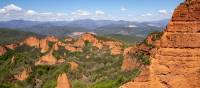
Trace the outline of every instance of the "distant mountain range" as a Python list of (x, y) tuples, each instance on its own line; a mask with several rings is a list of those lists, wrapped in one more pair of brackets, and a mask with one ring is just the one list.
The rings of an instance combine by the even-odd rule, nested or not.
[(119, 20), (121, 21), (104, 20), (100, 20), (82, 19), (84, 20), (65, 21), (53, 21), (47, 22), (31, 21), (19, 20), (5, 21), (1, 21), (0, 24), (0, 28), (7, 28), (24, 31), (32, 32), (44, 35), (49, 35), (62, 36), (70, 34), (76, 32), (94, 32), (101, 35), (114, 34), (129, 35), (146, 36), (149, 32), (156, 31), (160, 31), (165, 27), (168, 22), (168, 19), (158, 21), (146, 22), (135, 22), (127, 21)]

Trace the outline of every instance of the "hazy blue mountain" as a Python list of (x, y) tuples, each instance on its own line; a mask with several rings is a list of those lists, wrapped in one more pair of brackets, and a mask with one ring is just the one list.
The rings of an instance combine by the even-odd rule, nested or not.
[(32, 21), (18, 20), (12, 20), (10, 21), (1, 21), (0, 23), (0, 27), (3, 28), (21, 28), (28, 27), (40, 24), (43, 22), (36, 21)]
[(39, 33), (37, 34), (51, 35), (62, 36), (75, 32), (94, 32), (100, 34), (112, 34), (131, 35), (135, 35), (144, 36), (153, 31), (160, 31), (165, 27), (168, 22), (168, 19), (158, 21), (146, 22), (135, 22), (127, 21), (119, 20), (121, 21), (105, 20), (99, 20), (85, 19), (81, 19), (83, 20), (65, 21), (53, 21), (47, 22), (31, 21), (19, 20), (5, 21), (1, 21), (0, 24), (0, 28), (8, 28), (25, 31)]

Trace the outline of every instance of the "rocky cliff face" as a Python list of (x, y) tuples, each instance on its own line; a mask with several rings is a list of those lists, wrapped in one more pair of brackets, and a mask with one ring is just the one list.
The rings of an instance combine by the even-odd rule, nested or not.
[(23, 43), (24, 44), (31, 47), (40, 48), (41, 49), (41, 53), (44, 53), (48, 51), (49, 50), (49, 46), (48, 43), (51, 42), (57, 42), (57, 39), (53, 37), (48, 37), (43, 39), (39, 39), (36, 37), (30, 37), (26, 39), (25, 39)]
[(63, 73), (61, 74), (60, 74), (57, 80), (57, 87), (55, 88), (72, 88), (69, 80), (66, 74), (67, 73)]
[(104, 44), (106, 46), (108, 46), (111, 51), (111, 54), (114, 55), (118, 55), (122, 54), (122, 43), (114, 41), (105, 41)]
[(47, 39), (41, 39), (40, 42), (39, 46), (41, 49), (41, 53), (44, 53), (48, 51), (49, 49), (49, 47)]
[(121, 70), (124, 71), (129, 71), (133, 70), (133, 69), (138, 67), (139, 65), (139, 63), (138, 63), (136, 58), (129, 54), (135, 53), (137, 49), (135, 48), (137, 47), (129, 47), (125, 49), (124, 50), (124, 54), (123, 52), (124, 59), (122, 63)]
[(81, 47), (83, 47), (85, 45), (85, 41), (87, 41), (91, 43), (92, 43), (93, 46), (98, 48), (101, 49), (103, 47), (102, 42), (98, 40), (95, 36), (95, 35), (88, 33), (86, 33), (82, 35), (81, 36), (77, 42), (76, 41), (74, 45)]
[(141, 80), (136, 80), (142, 78), (141, 76), (140, 76), (133, 81), (126, 84), (121, 87), (122, 88), (200, 88), (200, 57), (199, 47), (200, 49), (200, 39), (199, 41), (200, 33), (199, 35), (200, 27), (200, 0), (186, 0), (185, 2), (181, 4), (176, 8), (171, 21), (170, 21), (161, 38), (159, 46), (156, 47), (157, 50), (154, 53), (156, 54), (151, 55), (151, 64), (148, 69), (144, 70), (149, 72), (149, 74), (145, 77), (149, 79), (145, 81)]
[(26, 45), (31, 46), (29, 47), (34, 47), (39, 48), (40, 40), (38, 38), (34, 37), (30, 37), (26, 39), (25, 39), (23, 43)]
[(3, 46), (0, 46), (0, 56), (4, 55), (7, 51)]

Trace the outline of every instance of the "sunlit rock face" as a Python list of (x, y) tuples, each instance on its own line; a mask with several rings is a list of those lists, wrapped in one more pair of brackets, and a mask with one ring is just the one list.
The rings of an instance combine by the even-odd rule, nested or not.
[(70, 68), (72, 71), (77, 70), (77, 69), (79, 65), (75, 62), (68, 62), (66, 63), (70, 64)]
[(0, 46), (0, 56), (4, 55), (7, 51), (6, 48), (5, 48), (2, 46)]
[(55, 43), (52, 48), (53, 48), (54, 52), (55, 51), (59, 50), (59, 46), (58, 43)]
[(129, 47), (125, 49), (124, 50), (124, 54), (123, 52), (124, 59), (122, 63), (121, 70), (124, 71), (129, 71), (133, 70), (133, 69), (138, 67), (139, 65), (139, 63), (138, 63), (136, 58), (131, 55), (133, 53), (135, 53), (136, 49), (136, 47)]
[(57, 84), (56, 88), (72, 88), (71, 85), (71, 84), (66, 74), (67, 73), (63, 73), (59, 75), (57, 79)]
[(36, 37), (28, 37), (30, 38), (25, 39), (23, 43), (24, 44), (28, 46), (37, 48), (41, 49), (41, 53), (44, 53), (48, 51), (49, 49), (49, 44), (48, 46), (49, 41), (54, 41), (48, 38), (48, 37), (45, 39), (39, 39)]
[(34, 64), (37, 65), (53, 65), (57, 63), (57, 59), (52, 55), (52, 52), (51, 52), (39, 58), (39, 60)]
[(157, 44), (160, 46), (156, 46), (156, 50), (154, 55), (151, 55), (151, 64), (147, 71), (150, 73), (145, 77), (149, 79), (145, 81), (138, 81), (137, 79), (142, 77), (140, 76), (131, 82), (128, 83), (121, 86), (121, 88), (200, 88), (200, 39), (199, 41), (200, 35), (199, 33), (200, 29), (200, 0), (187, 0), (183, 3), (182, 3), (176, 8), (172, 18), (164, 32), (160, 40), (160, 44)]
[(13, 77), (17, 78), (16, 79), (21, 81), (25, 80), (29, 77), (29, 73), (32, 72), (31, 68), (27, 68), (25, 69), (21, 72)]
[(122, 47), (122, 43), (115, 41), (108, 41), (104, 42), (104, 45), (109, 47), (109, 48), (111, 51), (111, 55), (119, 55), (123, 53), (122, 50), (123, 52)]
[(33, 47), (39, 48), (40, 44), (40, 40), (38, 38), (34, 37), (30, 37), (26, 39), (25, 39), (23, 43), (28, 46)]
[(44, 53), (48, 51), (49, 50), (48, 41), (45, 39), (41, 39), (40, 41), (39, 48), (41, 49), (41, 53)]
[(76, 47), (70, 44), (67, 44), (64, 46), (66, 50), (73, 52), (82, 52), (82, 48)]
[(94, 34), (88, 33), (84, 33), (86, 34), (82, 34), (80, 38), (74, 43), (74, 45), (80, 47), (84, 47), (86, 41), (90, 42), (92, 45), (93, 46), (99, 48), (97, 49), (102, 49), (103, 47), (102, 41), (98, 40), (95, 36)]

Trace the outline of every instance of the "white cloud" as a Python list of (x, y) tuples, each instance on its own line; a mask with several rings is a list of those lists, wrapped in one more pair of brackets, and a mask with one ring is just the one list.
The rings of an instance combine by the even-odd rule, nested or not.
[(168, 11), (163, 9), (158, 11), (160, 14), (167, 15), (168, 13)]
[(127, 8), (123, 6), (123, 8), (122, 6), (120, 10), (123, 11), (127, 11), (128, 9)]
[(46, 16), (53, 15), (53, 13), (51, 12), (42, 12), (44, 13), (40, 13), (40, 15)]
[(0, 9), (0, 13), (1, 13), (5, 14), (6, 12), (6, 10), (4, 9)]
[(28, 10), (26, 13), (26, 15), (30, 16), (35, 15), (38, 13), (33, 10)]
[(9, 4), (11, 5), (8, 5), (2, 8), (6, 10), (4, 11), (21, 11), (23, 9), (13, 4)]
[(56, 13), (57, 16), (65, 16), (65, 14), (63, 13)]
[(131, 24), (127, 26), (130, 28), (133, 28), (138, 26)]
[(18, 12), (22, 11), (22, 8), (19, 7), (13, 4), (9, 4), (11, 5), (8, 5), (4, 7), (1, 9), (0, 10), (0, 14), (4, 14), (9, 15), (9, 14), (14, 12)]
[(71, 13), (73, 15), (82, 16), (86, 16), (90, 15), (90, 12), (89, 11), (85, 11), (80, 9), (78, 10), (77, 10)]
[(105, 12), (100, 10), (98, 10), (94, 12), (96, 13), (94, 14), (99, 15), (105, 15)]
[(153, 16), (153, 14), (149, 13), (144, 14), (142, 15), (143, 17), (146, 16)]

